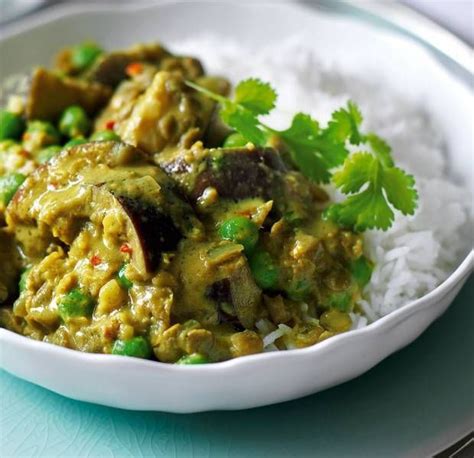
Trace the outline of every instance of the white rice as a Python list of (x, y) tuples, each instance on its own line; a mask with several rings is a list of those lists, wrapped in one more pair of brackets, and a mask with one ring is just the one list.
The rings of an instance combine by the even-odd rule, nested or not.
[[(324, 122), (328, 120), (333, 110), (353, 99), (360, 105), (365, 118), (364, 130), (374, 130), (387, 140), (392, 147), (394, 156), (399, 164), (415, 176), (419, 197), (419, 207), (414, 217), (397, 216), (394, 224), (388, 232), (372, 231), (365, 233), (366, 253), (377, 263), (371, 281), (364, 291), (365, 297), (359, 304), (365, 316), (352, 314), (354, 330), (424, 295), (445, 280), (468, 250), (471, 243), (471, 226), (469, 189), (450, 181), (446, 174), (446, 157), (440, 132), (422, 109), (409, 101), (372, 81), (365, 81), (324, 64), (317, 58), (317, 50), (308, 46), (304, 37), (296, 37), (263, 49), (248, 49), (238, 43), (215, 37), (204, 36), (185, 43), (179, 43), (172, 49), (200, 57), (209, 73), (226, 76), (234, 83), (249, 77), (257, 77), (271, 82), (278, 92), (277, 112), (266, 119), (272, 126), (284, 128), (295, 113), (301, 111), (309, 113)], [(275, 340), (288, 331), (279, 327), (275, 330), (262, 332), (267, 349), (273, 349)], [(335, 199), (340, 197), (333, 192)]]
[(264, 337), (263, 342), (264, 347), (274, 344), (275, 341), (281, 337), (290, 333), (291, 333), (292, 329), (292, 328), (284, 324), (279, 324), (276, 330), (273, 331), (268, 334)]

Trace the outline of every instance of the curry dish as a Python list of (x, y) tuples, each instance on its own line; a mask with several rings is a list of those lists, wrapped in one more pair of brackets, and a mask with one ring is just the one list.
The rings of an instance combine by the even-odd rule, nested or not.
[[(172, 55), (159, 44), (136, 46), (126, 50), (107, 53), (91, 42), (59, 51), (52, 69), (38, 68), (33, 71), (25, 93), (12, 96), (0, 116), (0, 324), (9, 330), (39, 340), (86, 352), (108, 353), (190, 364), (214, 362), (265, 351), (307, 347), (351, 328), (351, 315), (370, 277), (372, 264), (364, 255), (362, 235), (321, 216), (330, 199), (324, 189), (299, 172), (280, 137), (269, 136), (264, 147), (243, 140), (220, 120), (218, 104), (185, 82), (189, 81), (224, 97), (232, 90), (226, 79), (206, 75), (198, 59)], [(282, 330), (278, 338), (269, 344), (267, 336)]]

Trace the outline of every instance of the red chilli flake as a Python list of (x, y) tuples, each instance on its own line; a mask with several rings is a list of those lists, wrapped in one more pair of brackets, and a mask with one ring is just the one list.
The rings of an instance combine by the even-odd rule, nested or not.
[(123, 244), (120, 248), (120, 252), (125, 253), (131, 254), (133, 250), (132, 249), (128, 244)]
[(139, 62), (133, 62), (128, 65), (127, 64), (126, 71), (125, 69), (127, 75), (131, 77), (139, 74), (143, 71), (143, 65)]
[(96, 255), (93, 255), (90, 260), (90, 262), (94, 267), (98, 265), (102, 262), (100, 257)]
[(22, 149), (19, 153), (20, 156), (24, 158), (30, 158), (31, 156), (30, 152), (26, 150)]
[(115, 125), (115, 121), (114, 120), (110, 120), (108, 121), (107, 121), (105, 125), (106, 129), (111, 130), (113, 130)]

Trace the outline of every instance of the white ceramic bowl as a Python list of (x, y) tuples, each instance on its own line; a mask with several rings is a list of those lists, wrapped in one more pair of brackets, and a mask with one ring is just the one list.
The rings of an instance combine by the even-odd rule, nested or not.
[[(74, 399), (129, 409), (189, 412), (218, 409), (244, 409), (289, 400), (316, 392), (358, 376), (415, 339), (449, 306), (471, 272), (473, 256), (471, 251), (452, 275), (434, 291), (365, 328), (337, 336), (310, 348), (255, 355), (216, 364), (197, 366), (178, 366), (116, 356), (86, 354), (28, 339), (0, 328), (1, 366), (12, 374)], [(414, 42), (347, 17), (331, 16), (300, 6), (269, 3), (251, 7), (234, 4), (196, 3), (168, 4), (161, 1), (161, 5), (97, 7), (91, 4), (60, 8), (8, 30), (0, 45), (1, 76), (24, 70), (34, 64), (47, 63), (59, 46), (92, 37), (112, 49), (140, 41), (160, 40), (168, 44), (206, 30), (219, 34), (228, 34), (256, 46), (298, 31), (305, 31), (321, 44), (321, 51), (340, 63), (352, 59), (361, 59), (361, 72), (385, 75), (390, 85), (423, 102), (443, 128), (452, 163), (452, 172), (472, 183), (472, 95), (470, 90)]]

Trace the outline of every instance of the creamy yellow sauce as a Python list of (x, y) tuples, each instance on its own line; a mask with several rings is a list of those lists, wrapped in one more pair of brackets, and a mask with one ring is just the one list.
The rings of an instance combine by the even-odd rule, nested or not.
[[(25, 136), (22, 143), (3, 145), (0, 178), (16, 171), (28, 176), (8, 203), (0, 208), (0, 324), (28, 337), (87, 352), (124, 354), (173, 363), (191, 357), (200, 362), (213, 362), (264, 351), (266, 337), (278, 328), (286, 332), (268, 347), (282, 349), (309, 346), (351, 328), (350, 312), (361, 295), (362, 286), (354, 272), (354, 262), (364, 262), (362, 237), (321, 218), (329, 199), (324, 191), (295, 170), (273, 138), (266, 149), (250, 145), (232, 149), (220, 147), (228, 131), (215, 120), (216, 104), (184, 85), (184, 78), (194, 79), (224, 94), (229, 90), (226, 80), (204, 76), (197, 60), (172, 56), (159, 45), (102, 55), (90, 69), (80, 72), (72, 64), (70, 50), (63, 50), (57, 60), (57, 69), (63, 76), (37, 69), (24, 116), (57, 122), (58, 113), (72, 103), (83, 105), (96, 132), (108, 129), (119, 137), (109, 141), (93, 141), (67, 148), (42, 165), (34, 158), (45, 145), (44, 137)], [(53, 87), (59, 91), (53, 106), (45, 106), (44, 94)], [(92, 85), (96, 92), (86, 98), (81, 89)]]

